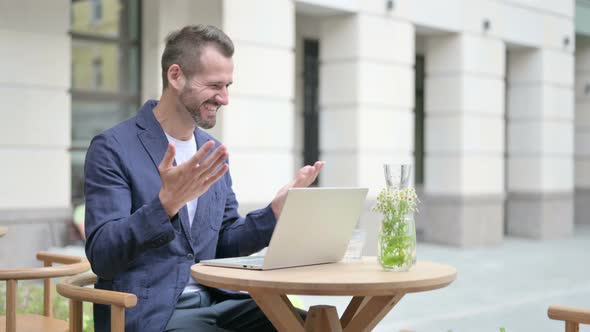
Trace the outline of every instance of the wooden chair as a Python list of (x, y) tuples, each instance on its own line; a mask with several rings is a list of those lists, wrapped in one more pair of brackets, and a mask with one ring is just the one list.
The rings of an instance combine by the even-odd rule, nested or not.
[(565, 321), (565, 332), (579, 332), (579, 324), (590, 324), (590, 310), (574, 307), (555, 305), (548, 307), (548, 317), (552, 319), (557, 320)]
[(57, 285), (57, 290), (60, 295), (70, 299), (70, 332), (82, 332), (82, 301), (110, 305), (111, 307), (111, 332), (124, 332), (125, 326), (125, 309), (135, 307), (137, 303), (137, 298), (135, 294), (104, 290), (85, 287), (96, 283), (96, 276), (92, 273), (78, 275), (64, 280)]
[[(90, 266), (86, 258), (47, 252), (39, 252), (36, 258), (44, 263), (44, 267), (34, 268), (6, 269), (0, 270), (0, 280), (6, 281), (6, 316), (0, 316), (0, 331), (12, 332), (19, 331), (67, 331), (67, 322), (53, 318), (51, 278), (70, 276), (81, 273), (90, 269)], [(19, 280), (32, 280), (35, 279), (44, 279), (43, 315), (27, 314), (16, 314), (17, 302), (17, 285)], [(54, 262), (64, 265), (53, 266)]]

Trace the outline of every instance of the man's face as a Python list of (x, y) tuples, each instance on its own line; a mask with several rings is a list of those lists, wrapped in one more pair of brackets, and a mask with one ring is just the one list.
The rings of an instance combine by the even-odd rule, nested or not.
[(198, 126), (204, 129), (211, 129), (216, 123), (216, 118), (217, 112), (222, 105), (227, 105), (229, 101), (228, 88), (233, 82), (233, 60), (223, 55), (214, 46), (207, 46), (201, 51), (200, 66), (200, 70), (189, 79), (182, 90), (179, 99), (180, 106), (188, 112)]

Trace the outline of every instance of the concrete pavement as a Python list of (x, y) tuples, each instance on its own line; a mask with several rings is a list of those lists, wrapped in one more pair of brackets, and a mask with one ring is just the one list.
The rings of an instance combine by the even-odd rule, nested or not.
[[(563, 323), (547, 318), (547, 307), (552, 304), (572, 305), (590, 308), (590, 227), (577, 226), (573, 238), (559, 240), (537, 241), (508, 237), (500, 247), (477, 249), (461, 249), (422, 243), (418, 243), (418, 260), (427, 260), (449, 264), (457, 268), (458, 272), (457, 280), (446, 288), (429, 292), (406, 295), (373, 331), (391, 332), (405, 329), (420, 332), (498, 332), (502, 326), (509, 332), (549, 332), (565, 330)], [(335, 305), (341, 315), (350, 297), (328, 297), (304, 296), (304, 305), (327, 304)], [(580, 331), (590, 332), (590, 326), (581, 326)]]

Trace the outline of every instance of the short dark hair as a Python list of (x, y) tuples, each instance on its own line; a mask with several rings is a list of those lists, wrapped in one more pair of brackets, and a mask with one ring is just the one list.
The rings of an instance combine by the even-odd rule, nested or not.
[(185, 75), (189, 78), (200, 70), (200, 57), (202, 49), (206, 46), (213, 45), (222, 54), (227, 57), (232, 57), (234, 52), (234, 46), (232, 40), (221, 30), (215, 26), (199, 24), (186, 26), (179, 30), (172, 32), (165, 38), (166, 44), (161, 60), (163, 87), (165, 90), (168, 85), (167, 72), (171, 65), (176, 64), (180, 67)]

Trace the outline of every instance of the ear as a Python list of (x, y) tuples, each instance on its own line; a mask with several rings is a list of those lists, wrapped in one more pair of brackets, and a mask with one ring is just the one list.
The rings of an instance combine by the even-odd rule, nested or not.
[(182, 90), (186, 84), (186, 80), (181, 68), (178, 64), (172, 64), (168, 69), (167, 74), (168, 82), (169, 86), (178, 91)]

